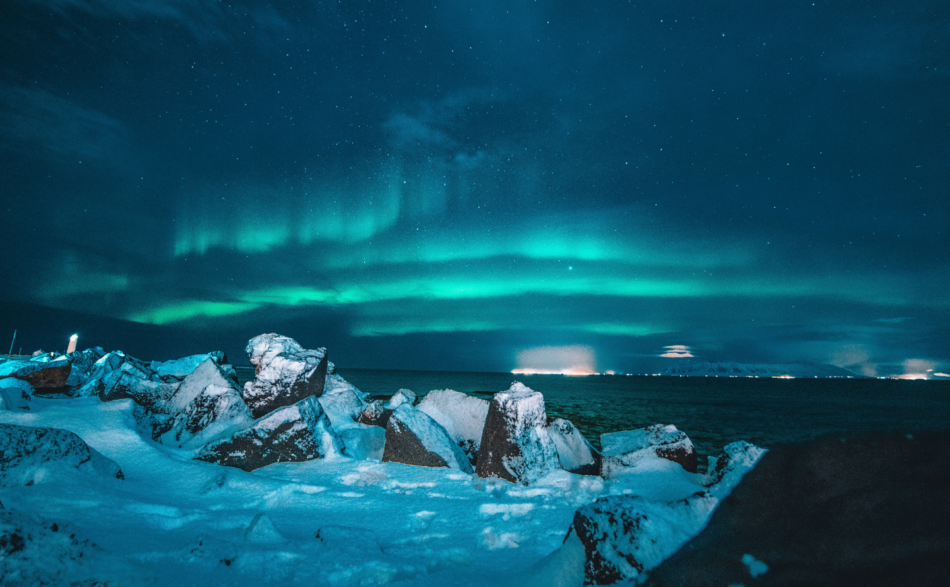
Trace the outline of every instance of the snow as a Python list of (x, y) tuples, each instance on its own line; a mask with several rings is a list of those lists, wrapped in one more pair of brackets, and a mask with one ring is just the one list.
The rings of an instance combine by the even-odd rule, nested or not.
[(574, 471), (586, 465), (590, 465), (594, 463), (593, 451), (591, 446), (576, 427), (569, 421), (562, 419), (556, 419), (547, 427), (549, 434), (557, 450), (558, 459), (562, 468), (569, 471)]
[(767, 572), (769, 568), (768, 565), (761, 561), (756, 559), (752, 554), (744, 554), (741, 559), (742, 563), (748, 568), (750, 574), (753, 579)]
[(677, 451), (686, 454), (696, 455), (692, 443), (687, 436), (673, 425), (661, 425), (657, 424), (642, 429), (605, 434), (601, 435), (602, 455), (602, 475), (606, 478), (611, 478), (622, 473), (624, 468), (632, 466), (645, 459), (663, 458), (664, 452)]
[[(418, 467), (372, 460), (369, 447), (384, 429), (355, 423), (366, 396), (333, 374), (319, 403), (330, 419), (323, 419), (327, 438), (336, 433), (347, 443), (342, 455), (296, 463), (279, 462), (251, 472), (195, 460), (193, 450), (153, 442), (137, 430), (132, 399), (102, 402), (96, 397), (53, 399), (33, 398), (30, 411), (0, 411), (0, 424), (68, 430), (122, 469), (125, 481), (66, 467), (28, 486), (17, 484), (3, 488), (0, 535), (25, 537), (23, 547), (0, 558), (3, 585), (67, 584), (96, 581), (129, 586), (148, 585), (455, 585), (580, 586), (583, 582), (584, 548), (575, 535), (568, 535), (576, 510), (606, 496), (631, 496), (639, 510), (657, 516), (648, 538), (669, 546), (703, 524), (719, 498), (717, 487), (736, 481), (755, 457), (752, 445), (733, 447), (719, 482), (705, 489), (706, 479), (664, 459), (642, 459), (610, 481), (551, 469), (525, 486), (493, 478), (484, 479), (458, 469)], [(526, 388), (513, 386), (506, 394), (526, 400), (513, 418), (527, 436), (544, 429), (542, 399)], [(187, 392), (188, 405), (214, 386), (233, 393), (233, 384), (220, 385), (221, 376), (206, 366), (190, 384), (201, 389)], [(674, 504), (703, 490), (708, 494), (691, 506)], [(396, 409), (423, 415), (421, 407)]]
[(406, 389), (399, 389), (384, 406), (387, 410), (394, 410), (398, 407), (404, 404), (408, 404), (410, 406), (414, 406), (416, 399), (416, 394), (410, 390)]
[(0, 410), (29, 410), (31, 404), (34, 391), (32, 387), (28, 382), (14, 378), (7, 378), (5, 379), (0, 379)]
[(180, 380), (194, 371), (202, 363), (210, 359), (216, 363), (220, 363), (222, 360), (223, 353), (204, 353), (190, 356), (175, 360), (167, 361), (163, 362), (153, 361), (149, 364), (150, 369), (161, 379), (166, 379), (171, 378)]
[(419, 404), (416, 408), (426, 414), (441, 425), (455, 442), (470, 447), (470, 452), (477, 452), (480, 445), (482, 433), (489, 408), (489, 402), (454, 390), (445, 389), (430, 391)]

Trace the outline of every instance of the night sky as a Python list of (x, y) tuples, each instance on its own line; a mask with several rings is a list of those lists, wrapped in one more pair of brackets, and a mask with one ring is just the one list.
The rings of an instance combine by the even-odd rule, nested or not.
[[(868, 375), (950, 373), (950, 8), (946, 1), (656, 1), (220, 2), (208, 0), (20, 0), (0, 8), (0, 185), (3, 217), (0, 300), (41, 315), (46, 307), (153, 325), (180, 341), (179, 354), (141, 338), (126, 343), (150, 359), (223, 348), (239, 363), (246, 338), (270, 330), (293, 336), (307, 347), (328, 346), (331, 360), (342, 366), (458, 370), (508, 370), (520, 367), (650, 373), (683, 360), (832, 363)], [(77, 329), (68, 322), (46, 334), (56, 343)], [(30, 318), (6, 314), (4, 327)], [(80, 331), (80, 346), (98, 344)]]

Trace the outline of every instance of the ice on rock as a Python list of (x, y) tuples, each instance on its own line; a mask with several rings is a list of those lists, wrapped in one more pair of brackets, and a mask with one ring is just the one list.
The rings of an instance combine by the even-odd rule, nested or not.
[[(309, 397), (293, 405), (278, 409), (255, 422), (251, 427), (238, 431), (226, 439), (214, 441), (199, 452), (197, 459), (234, 467), (249, 471), (278, 462), (299, 462), (339, 454), (342, 446), (332, 433), (319, 405), (314, 398)], [(330, 436), (328, 443), (324, 438)]]
[(560, 468), (556, 449), (546, 430), (546, 414), (543, 395), (515, 381), (508, 391), (496, 393), (489, 406), (476, 463), (476, 473), (483, 478), (496, 477), (520, 484), (529, 484)]
[(601, 435), (602, 455), (601, 475), (606, 479), (612, 478), (623, 472), (625, 468), (633, 466), (645, 458), (663, 458), (680, 464), (687, 471), (693, 473), (697, 472), (697, 458), (691, 440), (673, 425), (664, 425), (656, 424), (643, 429), (605, 434)]
[(0, 379), (0, 410), (29, 410), (32, 404), (33, 395), (34, 391), (32, 386), (26, 381), (14, 378), (9, 378), (5, 379)]
[(365, 394), (361, 392), (338, 375), (335, 374), (327, 377), (326, 388), (323, 395), (319, 397), (318, 401), (327, 415), (333, 429), (339, 433), (346, 428), (356, 425), (356, 423), (367, 404), (364, 398)]
[(246, 349), (249, 360), (256, 368), (256, 378), (244, 385), (243, 398), (255, 417), (260, 417), (280, 407), (291, 405), (309, 396), (320, 397), (324, 390), (328, 367), (326, 349), (306, 350), (291, 338), (271, 333), (257, 336), (248, 342)]
[(588, 475), (598, 475), (600, 469), (598, 455), (596, 451), (571, 422), (563, 419), (556, 419), (546, 428), (557, 450), (558, 458), (561, 468), (572, 473)]
[(409, 405), (404, 404), (395, 409), (387, 425), (385, 436), (385, 446), (382, 461), (387, 462), (396, 462), (412, 465), (432, 467), (447, 467), (471, 473), (471, 468), (468, 458), (458, 445), (452, 440), (444, 428), (428, 415)]
[(348, 426), (339, 432), (339, 437), (344, 446), (343, 453), (347, 456), (360, 460), (382, 460), (386, 441), (386, 432), (385, 428), (357, 423), (352, 426)]
[(12, 377), (28, 382), (36, 390), (42, 392), (46, 390), (58, 390), (66, 387), (72, 366), (70, 362), (63, 356), (49, 361), (8, 361), (0, 364), (0, 379)]
[(174, 415), (166, 422), (167, 430), (163, 430), (159, 438), (161, 443), (166, 445), (187, 448), (199, 447), (207, 443), (215, 437), (236, 429), (245, 427), (254, 422), (251, 413), (236, 386), (212, 359), (207, 359), (182, 381), (177, 390), (166, 403), (168, 413)]
[(399, 389), (384, 406), (385, 409), (390, 410), (394, 410), (404, 404), (408, 404), (410, 407), (415, 405), (416, 399), (416, 394), (412, 391), (408, 389)]
[(452, 390), (446, 389), (432, 391), (428, 393), (418, 405), (418, 409), (425, 413), (441, 425), (449, 435), (463, 450), (474, 465), (480, 445), (484, 427), (489, 408), (489, 401), (471, 396)]
[(122, 479), (123, 475), (118, 465), (87, 445), (80, 437), (73, 433), (62, 429), (30, 427), (7, 424), (0, 424), (0, 486), (29, 485), (44, 480), (49, 473), (78, 470), (83, 473)]
[(657, 566), (677, 550), (704, 527), (718, 500), (701, 492), (695, 496), (670, 503), (664, 503), (629, 495), (614, 495), (600, 498), (576, 511), (569, 534), (574, 533), (585, 548), (584, 585), (612, 585), (624, 580), (638, 580), (644, 572)]

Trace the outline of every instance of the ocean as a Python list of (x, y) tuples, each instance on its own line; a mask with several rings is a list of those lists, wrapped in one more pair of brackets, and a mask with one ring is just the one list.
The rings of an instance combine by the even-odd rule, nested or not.
[[(548, 417), (569, 419), (596, 448), (600, 448), (600, 434), (641, 428), (654, 423), (673, 424), (689, 436), (699, 454), (701, 466), (705, 466), (705, 456), (716, 456), (727, 443), (743, 440), (765, 447), (835, 434), (845, 437), (880, 431), (907, 433), (950, 429), (950, 381), (918, 381), (863, 379), (786, 379), (694, 377), (612, 376), (569, 377), (558, 375), (519, 376), (502, 373), (375, 370), (338, 368), (339, 374), (362, 391), (377, 397), (388, 397), (401, 388), (411, 389), (420, 397), (430, 390), (451, 389), (489, 399), (493, 393), (506, 389), (515, 379), (544, 395)], [(254, 376), (250, 368), (238, 368), (242, 380)]]

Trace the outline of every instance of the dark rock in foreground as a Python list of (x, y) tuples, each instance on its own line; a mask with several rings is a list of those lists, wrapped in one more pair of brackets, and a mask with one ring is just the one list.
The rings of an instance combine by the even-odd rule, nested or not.
[(324, 457), (331, 453), (338, 453), (340, 448), (318, 403), (311, 396), (294, 405), (276, 410), (258, 421), (251, 427), (237, 432), (227, 439), (216, 441), (200, 451), (197, 459), (251, 471), (278, 462), (300, 462)]
[(467, 457), (441, 425), (424, 413), (404, 403), (394, 410), (386, 428), (383, 462), (395, 462), (418, 466), (455, 468), (467, 472), (472, 470)]
[(496, 477), (520, 484), (528, 484), (559, 468), (559, 464), (556, 449), (546, 430), (546, 414), (543, 395), (515, 381), (508, 391), (496, 393), (490, 403), (477, 456), (476, 473), (483, 478)]
[(123, 474), (117, 464), (86, 444), (79, 436), (66, 430), (51, 428), (37, 428), (6, 424), (0, 424), (0, 486), (23, 485), (30, 485), (46, 476), (47, 471), (75, 470), (102, 476), (123, 479)]
[(36, 391), (45, 392), (65, 389), (67, 384), (72, 366), (70, 362), (62, 358), (49, 361), (10, 361), (0, 365), (0, 377), (13, 377), (28, 382)]
[(772, 449), (714, 513), (706, 529), (650, 574), (651, 586), (752, 585), (824, 585), (929, 586), (946, 585), (950, 572), (950, 508), (950, 433), (868, 437), (843, 441), (835, 437)]
[(256, 419), (278, 408), (292, 405), (309, 396), (319, 397), (323, 393), (328, 369), (326, 349), (308, 350), (303, 348), (293, 339), (272, 333), (257, 336), (248, 342), (246, 349), (249, 360), (256, 368), (255, 379), (245, 384), (242, 396)]
[(623, 472), (624, 468), (633, 466), (644, 458), (663, 458), (680, 464), (686, 471), (696, 473), (698, 464), (696, 454), (692, 443), (687, 435), (672, 425), (655, 424), (642, 429), (605, 434), (601, 435), (602, 453), (601, 474), (605, 479), (609, 479)]

